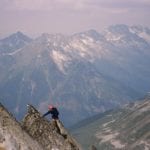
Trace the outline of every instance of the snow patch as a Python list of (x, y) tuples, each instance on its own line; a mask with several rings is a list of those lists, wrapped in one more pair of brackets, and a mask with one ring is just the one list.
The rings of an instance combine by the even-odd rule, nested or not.
[(111, 143), (114, 147), (118, 149), (119, 148), (120, 149), (125, 147), (125, 145), (124, 144), (120, 144), (122, 143), (118, 140), (114, 139), (111, 141)]
[(107, 123), (103, 124), (103, 127), (105, 127), (109, 125), (111, 123), (115, 122), (115, 120), (113, 120)]
[(103, 143), (111, 140), (115, 138), (116, 138), (116, 136), (120, 133), (116, 132), (114, 133), (109, 133), (108, 135), (108, 132), (105, 136), (104, 133), (101, 137), (100, 135), (101, 141), (101, 143)]
[(139, 111), (137, 112), (141, 112), (139, 113), (144, 112), (150, 110), (150, 106), (149, 101), (146, 101), (141, 104), (140, 103), (142, 102), (138, 102), (133, 105), (135, 106), (130, 108), (134, 110), (135, 109)]
[(124, 148), (125, 146), (125, 145), (121, 143), (121, 141), (115, 138), (119, 135), (119, 132), (112, 132), (111, 129), (107, 128), (106, 128), (102, 131), (104, 132), (97, 133), (96, 136), (99, 140), (100, 138), (100, 145), (102, 143), (109, 142), (114, 146), (116, 147), (114, 148)]
[(99, 43), (95, 43), (91, 40), (93, 39), (88, 38), (90, 39), (87, 38), (85, 39), (77, 40), (73, 40), (70, 44), (70, 46), (72, 50), (76, 55), (82, 57), (80, 58), (84, 58), (91, 62), (92, 62), (96, 59), (94, 58), (100, 58), (104, 55), (105, 55), (109, 56), (106, 53), (106, 49), (104, 49)]
[(83, 42), (82, 44), (81, 41), (77, 40), (76, 40), (72, 42), (71, 45), (71, 46), (79, 52), (81, 51), (82, 52), (86, 52), (87, 50), (84, 46)]
[(86, 38), (81, 40), (84, 44), (88, 45), (94, 42), (94, 40), (93, 39), (89, 37), (84, 37)]
[(140, 37), (144, 39), (149, 43), (150, 43), (150, 35), (144, 32), (141, 32), (139, 35)]
[(23, 49), (19, 49), (15, 51), (10, 53), (2, 53), (3, 56), (9, 55), (12, 56), (16, 54), (22, 50)]
[(136, 34), (140, 37), (147, 41), (149, 44), (150, 42), (150, 34), (147, 34), (145, 30), (141, 28), (139, 30), (135, 28), (129, 28), (129, 31), (134, 34)]
[(123, 35), (114, 34), (108, 31), (106, 31), (105, 37), (107, 41), (114, 42), (112, 41), (117, 41), (121, 40), (121, 39)]
[(51, 56), (58, 67), (61, 72), (65, 73), (65, 69), (68, 65), (67, 61), (68, 63), (70, 60), (70, 58), (66, 56), (66, 55), (59, 51), (53, 50), (51, 54), (50, 53), (50, 58)]

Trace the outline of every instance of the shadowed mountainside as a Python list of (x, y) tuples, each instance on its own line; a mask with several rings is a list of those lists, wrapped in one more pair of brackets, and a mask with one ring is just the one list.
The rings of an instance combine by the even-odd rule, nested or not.
[(106, 113), (102, 115), (103, 114), (97, 115), (91, 122), (91, 119), (83, 121), (75, 126), (72, 130), (73, 134), (82, 145), (84, 148), (86, 150), (91, 146), (89, 145), (95, 145), (98, 149), (107, 150), (146, 150), (150, 149), (150, 97), (146, 97), (143, 101), (138, 102), (129, 104), (122, 108), (113, 110)]

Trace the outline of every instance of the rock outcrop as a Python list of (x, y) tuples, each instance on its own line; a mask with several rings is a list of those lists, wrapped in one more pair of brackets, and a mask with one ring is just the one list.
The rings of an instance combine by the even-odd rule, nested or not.
[(77, 143), (66, 130), (63, 126), (62, 123), (58, 120), (53, 120), (50, 122), (44, 118), (42, 118), (40, 114), (33, 106), (29, 105), (28, 108), (28, 112), (21, 123), (20, 123), (6, 110), (2, 104), (0, 104), (0, 150), (52, 150), (81, 150), (81, 149)]
[(53, 120), (50, 122), (44, 118), (41, 117), (40, 114), (33, 106), (29, 105), (28, 108), (28, 112), (24, 119), (22, 123), (22, 126), (29, 134), (31, 136), (35, 139), (43, 146), (45, 150), (52, 150), (56, 149), (61, 150), (78, 150), (80, 149), (77, 143), (76, 142), (69, 134), (65, 129), (60, 121), (61, 120)]
[(22, 128), (19, 122), (17, 122), (15, 118), (0, 104), (0, 150), (44, 150), (44, 148), (36, 141), (27, 134)]

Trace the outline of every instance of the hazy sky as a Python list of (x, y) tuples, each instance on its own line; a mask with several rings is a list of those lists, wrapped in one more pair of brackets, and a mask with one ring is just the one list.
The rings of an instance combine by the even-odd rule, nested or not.
[(138, 24), (150, 27), (150, 0), (0, 0), (0, 37), (10, 34), (17, 31), (21, 31), (31, 36), (37, 36), (44, 32), (53, 33), (63, 33), (68, 34), (83, 31), (90, 29), (95, 29), (99, 31), (108, 26), (112, 24), (122, 24), (133, 25)]

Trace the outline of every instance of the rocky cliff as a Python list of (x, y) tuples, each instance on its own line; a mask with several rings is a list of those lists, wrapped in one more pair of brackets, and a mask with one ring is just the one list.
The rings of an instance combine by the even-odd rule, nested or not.
[(45, 150), (57, 149), (64, 150), (79, 150), (79, 147), (76, 142), (69, 134), (63, 126), (60, 120), (53, 120), (50, 122), (47, 120), (41, 117), (40, 114), (33, 106), (29, 105), (28, 108), (28, 112), (24, 119), (22, 123), (22, 128), (23, 126), (24, 130), (28, 132), (30, 136), (31, 136), (35, 139), (43, 146)]
[(19, 122), (17, 122), (13, 116), (0, 104), (0, 150), (33, 150), (44, 150), (41, 145), (27, 134), (22, 128)]
[(0, 150), (79, 150), (81, 149), (73, 138), (69, 134), (65, 129), (62, 124), (59, 120), (55, 121), (54, 120), (50, 122), (47, 120), (41, 117), (40, 113), (32, 106), (28, 106), (28, 113), (20, 124), (6, 109), (1, 103), (0, 105)]

